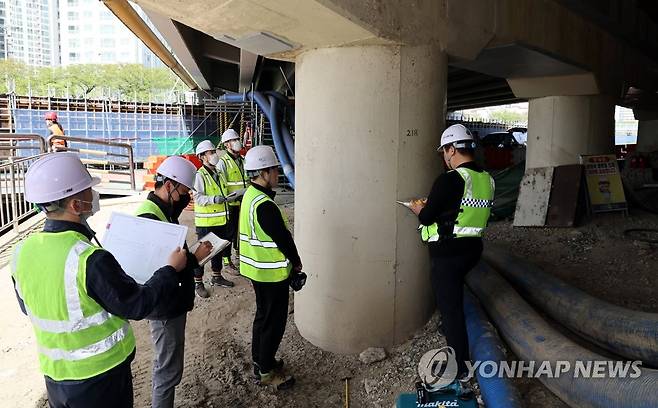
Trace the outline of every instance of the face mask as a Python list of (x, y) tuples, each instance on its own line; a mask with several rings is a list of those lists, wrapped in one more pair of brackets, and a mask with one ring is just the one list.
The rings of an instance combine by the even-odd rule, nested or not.
[(89, 212), (84, 212), (79, 215), (83, 219), (87, 219), (87, 218), (92, 216), (98, 212), (100, 211), (100, 194), (96, 191), (92, 189), (92, 201), (78, 200), (82, 203), (89, 204), (91, 204), (91, 208)]
[(231, 149), (235, 152), (239, 152), (242, 148), (243, 147), (241, 141), (237, 140), (233, 140), (235, 141), (231, 141), (230, 144)]
[(216, 166), (218, 164), (219, 160), (218, 154), (214, 153), (208, 157), (208, 161), (212, 166)]

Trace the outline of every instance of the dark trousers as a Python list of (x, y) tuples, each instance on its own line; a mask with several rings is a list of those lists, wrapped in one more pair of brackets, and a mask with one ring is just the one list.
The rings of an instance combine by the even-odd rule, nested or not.
[[(206, 235), (211, 232), (223, 239), (228, 240), (227, 229), (226, 225), (221, 226), (203, 227), (196, 227), (196, 232), (199, 240)], [(223, 267), (222, 258), (225, 257), (230, 257), (230, 246), (225, 249), (210, 259), (211, 266), (211, 270), (220, 273)], [(198, 279), (202, 278), (204, 273), (204, 267), (200, 266), (194, 270), (194, 276)]]
[(229, 218), (227, 224), (227, 235), (228, 239), (232, 242), (233, 249), (239, 254), (239, 222), (240, 206), (229, 206)]
[(76, 381), (55, 381), (46, 377), (46, 389), (50, 408), (133, 408), (133, 395), (132, 376), (130, 362), (125, 362), (105, 373), (89, 379)]
[(256, 312), (253, 325), (252, 340), (252, 357), (254, 362), (258, 364), (262, 373), (266, 373), (271, 371), (275, 364), (275, 357), (284, 333), (288, 317), (289, 281), (287, 280), (281, 282), (267, 283), (252, 281), (256, 297)]
[(481, 250), (477, 253), (462, 255), (458, 254), (450, 256), (431, 257), (431, 282), (435, 296), (436, 304), (441, 314), (441, 333), (446, 336), (447, 345), (454, 349), (458, 365), (458, 378), (469, 371), (465, 362), (470, 360), (469, 346), (464, 314), (463, 303), (464, 280), (467, 273), (478, 263), (481, 256)]

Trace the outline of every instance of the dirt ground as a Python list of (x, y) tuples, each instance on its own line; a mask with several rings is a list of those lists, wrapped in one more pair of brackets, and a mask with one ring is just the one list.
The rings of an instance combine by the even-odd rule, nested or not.
[[(250, 330), (255, 307), (252, 289), (244, 279), (236, 278), (236, 287), (232, 289), (214, 289), (210, 300), (197, 299), (195, 311), (189, 314), (185, 376), (177, 394), (177, 407), (225, 407), (229, 408), (266, 407), (341, 407), (344, 403), (344, 383), (341, 378), (350, 374), (350, 401), (352, 407), (392, 407), (398, 394), (413, 391), (417, 363), (425, 351), (445, 345), (445, 340), (436, 333), (436, 316), (410, 340), (387, 351), (388, 359), (366, 366), (355, 356), (338, 355), (321, 351), (302, 338), (295, 327), (292, 298), (290, 305), (290, 317), (280, 353), (298, 382), (294, 389), (286, 392), (274, 393), (254, 385), (250, 376)], [(658, 228), (658, 217), (647, 213), (634, 213), (627, 217), (617, 214), (597, 215), (580, 227), (572, 229), (514, 229), (509, 220), (491, 224), (486, 240), (509, 244), (514, 251), (590, 294), (631, 309), (658, 312), (658, 276), (655, 272), (657, 247), (626, 238), (622, 232), (630, 227)], [(136, 323), (140, 351), (135, 365), (136, 406), (148, 406), (149, 396), (150, 346), (145, 323)], [(519, 380), (518, 384), (527, 408), (557, 408), (568, 407), (536, 380)], [(292, 206), (288, 205), (286, 210), (292, 221)]]
[[(436, 316), (406, 342), (386, 351), (388, 356), (385, 360), (369, 365), (362, 363), (356, 355), (338, 355), (322, 351), (301, 338), (295, 326), (292, 296), (288, 324), (279, 354), (298, 381), (292, 390), (276, 393), (259, 387), (251, 380), (250, 335), (255, 305), (252, 287), (243, 278), (229, 277), (237, 283), (233, 289), (213, 288), (210, 299), (196, 299), (195, 309), (188, 315), (186, 342), (185, 373), (181, 384), (177, 388), (176, 407), (215, 408), (343, 407), (345, 387), (342, 377), (351, 376), (349, 383), (351, 407), (392, 407), (398, 394), (413, 390), (417, 364), (424, 351), (444, 345), (446, 341), (436, 333)], [(513, 228), (510, 221), (495, 222), (490, 226), (485, 240), (507, 244), (516, 252), (590, 294), (628, 308), (658, 313), (658, 276), (655, 272), (657, 247), (626, 238), (622, 232), (629, 227), (658, 228), (658, 216), (646, 213), (633, 213), (627, 217), (617, 214), (597, 215), (580, 227), (571, 229), (537, 229)], [(150, 407), (150, 378), (152, 351), (147, 322), (133, 322), (138, 342), (137, 354), (133, 369), (136, 407)], [(536, 380), (517, 380), (527, 408), (560, 408), (567, 407)], [(191, 225), (192, 213), (186, 213), (183, 221)], [(286, 205), (285, 209), (292, 221), (292, 205)], [(189, 242), (195, 241), (190, 230)], [(44, 406), (43, 400), (36, 406)]]

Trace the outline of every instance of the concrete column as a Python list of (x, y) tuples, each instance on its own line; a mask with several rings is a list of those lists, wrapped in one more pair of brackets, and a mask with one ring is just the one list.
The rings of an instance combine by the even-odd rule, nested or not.
[(614, 152), (614, 99), (601, 95), (589, 95), (587, 96), (553, 96), (531, 99), (529, 103), (529, 117), (526, 168), (545, 167), (579, 163), (579, 154), (609, 154)]
[(658, 120), (640, 120), (638, 123), (637, 148), (637, 152), (648, 153), (658, 151)]
[(306, 52), (296, 60), (296, 147), (295, 238), (309, 279), (305, 288), (295, 296), (295, 323), (306, 340), (326, 350), (342, 353), (355, 353), (371, 346), (389, 346), (405, 340), (431, 316), (433, 305), (429, 276), (428, 252), (417, 234), (417, 218), (395, 201), (426, 195), (442, 167), (436, 149), (444, 124), (446, 91), (447, 57), (437, 48), (426, 46), (365, 46), (317, 49)]

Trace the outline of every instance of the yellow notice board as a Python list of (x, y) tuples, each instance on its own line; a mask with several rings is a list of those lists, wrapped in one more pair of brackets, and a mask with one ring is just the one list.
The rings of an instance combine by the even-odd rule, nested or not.
[(585, 155), (581, 157), (581, 161), (584, 166), (590, 206), (592, 212), (620, 211), (625, 211), (627, 206), (621, 178), (615, 155)]

